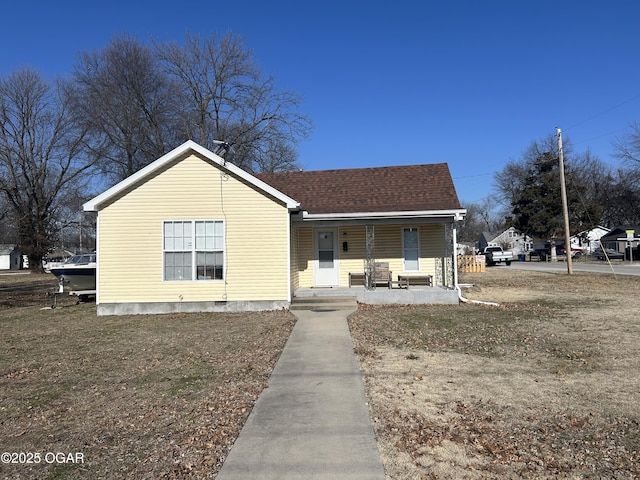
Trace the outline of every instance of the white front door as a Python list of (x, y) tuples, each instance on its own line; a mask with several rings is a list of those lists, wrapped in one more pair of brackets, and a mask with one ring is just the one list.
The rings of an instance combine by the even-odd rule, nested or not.
[(315, 282), (315, 286), (339, 286), (338, 256), (338, 233), (337, 229), (326, 228), (328, 229), (317, 229), (315, 235), (315, 257), (314, 262)]

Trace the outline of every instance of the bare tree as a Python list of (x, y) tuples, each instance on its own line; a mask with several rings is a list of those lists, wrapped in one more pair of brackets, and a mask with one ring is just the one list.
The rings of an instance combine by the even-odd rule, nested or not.
[(480, 236), (483, 232), (496, 232), (505, 228), (505, 220), (490, 199), (486, 199), (479, 203), (463, 203), (463, 207), (467, 210), (464, 220), (459, 223), (458, 231), (459, 233), (459, 240), (463, 242), (475, 242), (479, 240)]
[(92, 167), (91, 162), (87, 162), (83, 150), (84, 133), (70, 113), (67, 91), (60, 82), (53, 88), (33, 70), (25, 69), (14, 73), (0, 81), (0, 190), (8, 207), (8, 215), (15, 227), (19, 244), (23, 253), (29, 256), (29, 264), (33, 270), (42, 270), (41, 261), (51, 243), (51, 237), (56, 228), (55, 222), (57, 210), (64, 204), (66, 192), (77, 192), (83, 174)]
[(86, 138), (86, 142), (104, 172), (116, 181), (122, 180), (159, 157), (176, 144), (174, 122), (178, 106), (175, 100), (176, 93), (166, 74), (161, 69), (158, 61), (150, 48), (141, 44), (133, 37), (122, 35), (114, 38), (108, 46), (99, 52), (81, 53), (73, 72), (74, 86), (74, 111), (83, 121), (89, 134)]
[(11, 220), (11, 216), (10, 209), (8, 205), (4, 195), (0, 194), (0, 243), (17, 243), (17, 234), (15, 228), (15, 226)]
[(626, 162), (633, 164), (636, 168), (640, 169), (640, 124), (635, 122), (630, 125), (630, 131), (626, 133), (623, 137), (617, 138), (612, 142), (616, 152), (615, 156)]
[(187, 35), (184, 46), (172, 42), (155, 44), (156, 53), (164, 63), (166, 70), (180, 86), (181, 116), (180, 126), (185, 136), (209, 148), (215, 148), (214, 140), (227, 142), (231, 149), (225, 157), (249, 172), (262, 171), (294, 170), (298, 169), (295, 145), (309, 134), (312, 122), (297, 111), (302, 99), (290, 92), (277, 90), (273, 77), (263, 79), (260, 71), (254, 62), (251, 51), (245, 49), (240, 38), (229, 34), (222, 36), (213, 35), (204, 39), (198, 36)]
[(626, 168), (620, 168), (610, 172), (603, 182), (602, 188), (598, 192), (599, 201), (602, 208), (602, 214), (601, 225), (611, 228), (617, 226), (634, 226), (640, 224), (640, 211), (637, 206), (640, 205), (640, 169)]
[(614, 140), (613, 145), (616, 151), (615, 156), (624, 161), (624, 167), (617, 170), (614, 175), (615, 187), (607, 198), (610, 208), (607, 212), (609, 216), (609, 222), (613, 225), (638, 225), (640, 221), (640, 212), (637, 207), (640, 200), (640, 124), (635, 122), (630, 125), (630, 131), (621, 138)]

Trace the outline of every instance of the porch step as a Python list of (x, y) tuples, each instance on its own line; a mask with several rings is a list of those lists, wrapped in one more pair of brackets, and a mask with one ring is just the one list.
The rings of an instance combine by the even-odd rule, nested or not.
[(357, 309), (357, 302), (355, 296), (309, 296), (305, 297), (294, 297), (290, 306), (290, 310), (352, 310)]

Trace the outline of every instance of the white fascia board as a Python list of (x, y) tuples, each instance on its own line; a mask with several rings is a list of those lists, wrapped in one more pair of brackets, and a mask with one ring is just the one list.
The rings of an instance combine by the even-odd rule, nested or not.
[(133, 185), (188, 151), (192, 150), (217, 164), (223, 169), (236, 176), (240, 177), (264, 192), (283, 202), (291, 211), (299, 208), (299, 203), (286, 195), (263, 182), (247, 172), (232, 164), (224, 161), (221, 157), (191, 140), (187, 141), (114, 186), (82, 205), (85, 211), (97, 211), (101, 204)]
[(382, 212), (337, 213), (331, 214), (310, 214), (306, 211), (302, 212), (303, 221), (334, 220), (367, 219), (412, 218), (432, 218), (453, 217), (455, 221), (462, 220), (466, 214), (466, 209), (457, 209), (455, 210), (441, 210), (419, 211)]

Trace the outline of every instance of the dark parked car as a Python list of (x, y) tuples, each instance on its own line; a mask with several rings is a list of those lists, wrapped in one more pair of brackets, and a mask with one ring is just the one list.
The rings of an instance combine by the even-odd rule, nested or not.
[(592, 255), (599, 260), (607, 260), (607, 258), (610, 260), (624, 260), (624, 253), (618, 251), (610, 248), (603, 249), (599, 248), (595, 250)]

